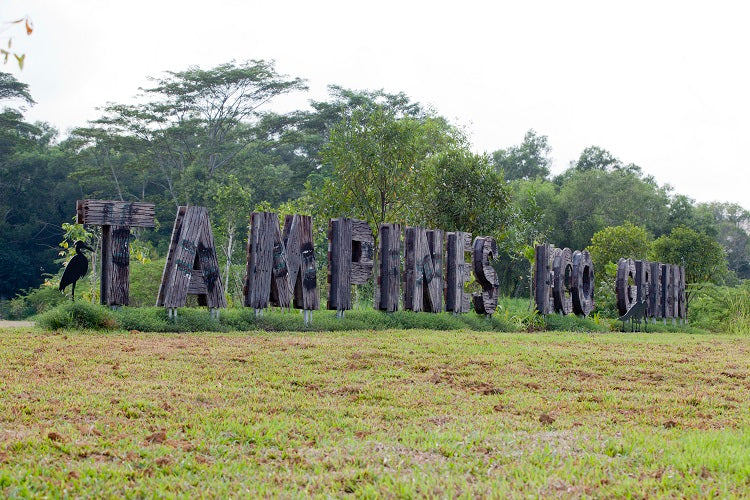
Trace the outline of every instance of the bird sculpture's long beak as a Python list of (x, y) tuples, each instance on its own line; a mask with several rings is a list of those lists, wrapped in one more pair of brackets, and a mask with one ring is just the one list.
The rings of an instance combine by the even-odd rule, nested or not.
[(86, 244), (83, 244), (81, 247), (84, 249), (86, 249), (92, 252), (95, 250)]

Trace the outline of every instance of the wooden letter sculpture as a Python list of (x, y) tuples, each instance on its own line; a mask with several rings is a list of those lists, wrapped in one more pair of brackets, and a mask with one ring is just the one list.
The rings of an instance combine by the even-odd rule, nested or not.
[(617, 299), (618, 311), (622, 317), (633, 307), (643, 303), (644, 310), (643, 315), (648, 318), (677, 319), (687, 321), (687, 312), (685, 296), (685, 270), (682, 266), (622, 258), (618, 262), (618, 267), (615, 290)]
[(244, 290), (244, 302), (245, 306), (254, 308), (257, 315), (270, 305), (286, 308), (291, 307), (293, 301), (296, 308), (303, 309), (306, 325), (311, 319), (311, 311), (319, 308), (311, 216), (289, 215), (285, 217), (284, 232), (282, 236), (277, 214), (268, 212), (253, 212), (251, 216), (251, 221), (247, 249), (247, 263)]
[(102, 226), (102, 270), (100, 294), (101, 304), (112, 306), (129, 305), (129, 244), (131, 227), (154, 227), (154, 205), (149, 203), (97, 200), (77, 200), (77, 223), (82, 224), (98, 225)]
[(474, 309), (478, 314), (491, 315), (495, 312), (497, 306), (498, 298), (499, 279), (495, 270), (492, 266), (491, 262), (497, 254), (497, 246), (495, 240), (490, 237), (476, 237), (473, 244), (472, 261), (476, 281), (482, 286), (482, 292), (476, 292), (472, 294), (473, 299)]
[(373, 267), (373, 251), (374, 239), (370, 228), (366, 221), (346, 218), (338, 218), (329, 220), (328, 239), (329, 246), (328, 255), (328, 294), (327, 307), (331, 310), (337, 310), (340, 317), (344, 311), (352, 309), (351, 286), (364, 284), (371, 278)]
[(317, 275), (313, 240), (312, 221), (311, 216), (295, 215), (286, 215), (284, 223), (283, 240), (287, 258), (289, 283), (292, 292), (293, 304), (295, 308), (310, 311), (319, 309), (320, 300), (317, 287)]
[(424, 311), (436, 313), (443, 311), (443, 232), (439, 230), (429, 230), (419, 227), (407, 227), (405, 231), (404, 299), (404, 309), (417, 312)]
[(374, 303), (375, 309), (389, 312), (398, 311), (399, 293), (401, 274), (400, 270), (401, 228), (400, 224), (381, 224), (379, 232), (379, 259), (374, 294)]
[(158, 294), (157, 306), (167, 307), (170, 317), (175, 317), (177, 308), (185, 306), (188, 294), (197, 295), (199, 305), (209, 306), (212, 316), (218, 316), (218, 308), (226, 308), (227, 304), (219, 271), (219, 266), (207, 209), (199, 206), (182, 206), (178, 208), (166, 261)]
[(282, 238), (277, 214), (266, 212), (253, 212), (251, 216), (250, 231), (247, 247), (247, 263), (244, 290), (245, 306), (254, 308), (258, 313), (270, 305), (274, 305), (285, 308), (290, 306), (291, 300), (291, 290), (289, 280), (289, 273), (285, 247)]
[(545, 315), (552, 313), (554, 310), (554, 304), (552, 294), (552, 276), (551, 255), (552, 249), (550, 244), (545, 244), (535, 246), (535, 260), (533, 277), (534, 289), (534, 298), (537, 310), (540, 314)]
[(570, 288), (572, 299), (573, 312), (578, 315), (587, 316), (593, 311), (595, 305), (594, 296), (594, 275), (592, 259), (589, 252), (585, 250), (581, 252), (577, 250), (573, 252), (572, 265), (572, 282)]
[(573, 308), (571, 290), (573, 266), (573, 252), (568, 248), (555, 248), (552, 252), (553, 290), (553, 300), (555, 312), (565, 315), (573, 313)]
[(465, 283), (470, 280), (471, 272), (471, 264), (467, 263), (465, 257), (465, 252), (472, 252), (472, 237), (471, 233), (461, 232), (447, 232), (446, 257), (446, 290), (445, 295), (446, 311), (456, 314), (470, 311), (471, 296), (464, 291)]
[(636, 281), (636, 268), (635, 261), (631, 259), (620, 258), (618, 264), (615, 285), (616, 290), (617, 306), (619, 315), (622, 316), (635, 304), (638, 296), (638, 289)]
[(594, 310), (594, 268), (589, 251), (572, 251), (568, 248), (555, 248), (549, 244), (535, 246), (535, 258), (533, 282), (534, 301), (538, 312), (545, 315), (555, 312), (565, 315), (572, 313), (586, 316)]

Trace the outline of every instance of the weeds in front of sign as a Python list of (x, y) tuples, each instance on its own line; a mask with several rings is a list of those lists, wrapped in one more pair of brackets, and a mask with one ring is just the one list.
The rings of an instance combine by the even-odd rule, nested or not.
[(666, 334), (605, 335), (413, 330), (360, 331), (310, 334), (221, 334), (65, 333), (7, 330), (0, 335), (0, 416), (0, 496), (212, 496), (420, 496), (663, 497), (743, 496), (750, 487), (750, 405), (746, 397), (750, 347), (746, 337)]

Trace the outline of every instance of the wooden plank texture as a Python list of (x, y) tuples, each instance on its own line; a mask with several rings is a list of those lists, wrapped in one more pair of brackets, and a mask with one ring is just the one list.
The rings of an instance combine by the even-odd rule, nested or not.
[(643, 260), (635, 260), (635, 267), (636, 271), (635, 276), (635, 283), (637, 287), (636, 294), (636, 301), (639, 303), (645, 300), (645, 317), (651, 317), (649, 296), (651, 280), (650, 262)]
[(569, 248), (555, 248), (552, 253), (553, 284), (552, 288), (554, 308), (555, 312), (565, 315), (573, 313), (572, 298), (571, 294), (573, 253)]
[(295, 215), (287, 215), (285, 218), (282, 238), (286, 251), (289, 276), (288, 280), (291, 287), (294, 308), (306, 310), (319, 310), (319, 295), (317, 285), (317, 276), (313, 241), (312, 220), (311, 216)]
[(627, 312), (636, 302), (637, 290), (637, 286), (635, 282), (636, 269), (634, 260), (632, 259), (619, 258), (615, 284), (615, 288), (618, 313), (623, 317)]
[(185, 307), (188, 293), (198, 295), (199, 304), (213, 308), (227, 307), (223, 286), (219, 273), (218, 260), (216, 255), (213, 237), (207, 210), (203, 207), (190, 206), (178, 208), (167, 258), (157, 301), (157, 305), (169, 308)]
[(497, 254), (497, 245), (493, 237), (477, 237), (474, 241), (472, 249), (472, 262), (474, 273), (476, 280), (482, 288), (482, 292), (476, 292), (472, 294), (473, 302), (475, 311), (479, 314), (490, 315), (496, 311), (498, 299), (499, 280), (496, 272), (491, 263)]
[(247, 262), (244, 291), (246, 306), (256, 309), (266, 308), (270, 304), (282, 307), (289, 307), (291, 302), (291, 290), (286, 253), (282, 239), (277, 214), (268, 212), (253, 212), (251, 216), (251, 222), (247, 250)]
[(661, 276), (662, 270), (661, 272), (662, 265), (658, 262), (650, 262), (650, 278), (651, 280), (649, 290), (648, 299), (649, 305), (648, 312), (652, 318), (661, 318), (662, 316), (661, 296), (662, 296)]
[(328, 240), (328, 289), (327, 308), (331, 310), (348, 310), (352, 309), (351, 291), (352, 259), (351, 255), (352, 247), (352, 219), (346, 218), (329, 219)]
[(674, 298), (673, 291), (673, 280), (672, 282), (673, 275), (671, 271), (671, 264), (663, 264), (661, 267), (661, 318), (673, 318), (673, 302)]
[(102, 229), (102, 272), (100, 286), (100, 301), (102, 305), (115, 306), (128, 305), (129, 301), (129, 250), (130, 230), (129, 226), (116, 226), (104, 225)]
[(550, 244), (535, 245), (535, 262), (533, 278), (534, 290), (534, 297), (537, 310), (540, 314), (545, 315), (552, 313), (554, 309), (552, 295), (552, 281), (551, 276), (552, 272), (551, 263), (551, 258), (552, 248)]
[(133, 227), (155, 227), (154, 214), (154, 204), (139, 202), (130, 202), (106, 200), (77, 200), (77, 223), (82, 224), (126, 226)]
[(594, 295), (594, 266), (589, 252), (585, 250), (581, 251), (576, 250), (573, 254), (573, 278), (571, 286), (571, 292), (573, 312), (578, 315), (587, 316), (593, 311), (595, 306)]
[(156, 306), (165, 306), (167, 291), (171, 290), (174, 278), (175, 266), (174, 256), (180, 236), (183, 221), (187, 207), (183, 206), (178, 207), (170, 240), (170, 243), (157, 297)]
[(466, 262), (466, 253), (472, 251), (472, 237), (471, 233), (461, 232), (448, 232), (446, 240), (446, 288), (445, 297), (446, 311), (457, 313), (465, 313), (469, 311), (471, 303), (471, 296), (464, 289), (465, 283), (469, 281), (471, 276), (471, 264)]
[(687, 310), (686, 287), (686, 271), (684, 266), (680, 266), (680, 279), (679, 302), (679, 308), (678, 306), (679, 317), (687, 321)]
[(442, 259), (443, 233), (439, 230), (427, 230), (421, 227), (406, 227), (404, 242), (405, 249), (404, 270), (404, 309), (415, 311), (442, 312), (443, 281), (442, 276)]
[(375, 309), (390, 312), (397, 311), (399, 304), (399, 292), (401, 277), (401, 224), (381, 224), (379, 230), (379, 255), (378, 272), (375, 289), (374, 300)]

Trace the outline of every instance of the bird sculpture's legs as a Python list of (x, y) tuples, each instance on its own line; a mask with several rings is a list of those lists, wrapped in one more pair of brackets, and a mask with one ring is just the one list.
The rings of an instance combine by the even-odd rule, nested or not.
[(74, 303), (75, 299), (75, 287), (76, 283), (75, 280), (72, 284), (72, 300)]

